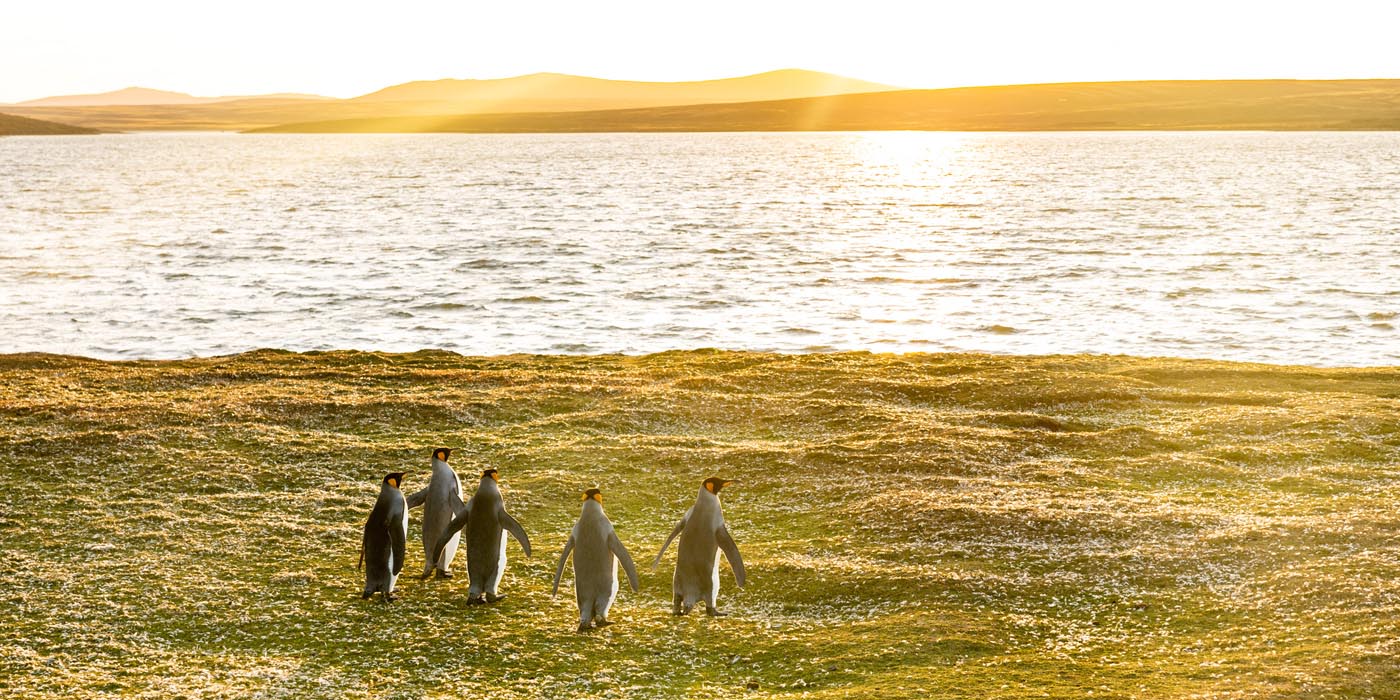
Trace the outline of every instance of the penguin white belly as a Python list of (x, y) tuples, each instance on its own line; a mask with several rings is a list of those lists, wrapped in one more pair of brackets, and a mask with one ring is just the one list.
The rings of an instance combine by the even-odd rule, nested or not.
[(610, 587), (603, 602), (602, 608), (598, 613), (605, 618), (612, 605), (615, 601), (619, 588), (619, 584), (617, 572), (618, 566), (618, 561), (616, 557), (610, 554), (610, 558), (612, 562), (611, 571)]
[(497, 567), (490, 580), (486, 590), (495, 595), (498, 593), (498, 588), (504, 573), (507, 562), (507, 533), (502, 530), (500, 542), (500, 548)]
[(459, 545), (461, 532), (459, 531), (450, 538), (445, 546), (441, 559), (442, 569), (449, 571)]
[[(455, 557), (460, 542), (461, 532), (459, 531), (452, 536), (445, 547), (441, 562), (443, 571), (449, 570)], [(453, 498), (460, 502), (460, 495), (462, 492), (460, 478), (453, 472), (452, 477), (455, 488), (453, 492)], [(449, 509), (449, 517), (451, 512)]]
[[(462, 541), (462, 532), (458, 531), (453, 534), (451, 539), (447, 540), (447, 544), (442, 551), (442, 570), (447, 571), (452, 569), (452, 561), (456, 556), (456, 548)], [(461, 501), (462, 495), (462, 479), (456, 476), (456, 472), (452, 472), (452, 500)], [(448, 509), (448, 519), (451, 519), (451, 508)]]
[(717, 599), (717, 595), (719, 588), (719, 572), (720, 568), (718, 552), (714, 558), (714, 563), (711, 574), (711, 581), (710, 588), (708, 592), (707, 599), (712, 607)]
[[(394, 571), (396, 563), (392, 546), (389, 549), (389, 590), (393, 591), (395, 587), (398, 576)], [(401, 526), (404, 536), (405, 542), (407, 541), (408, 523), (408, 519), (407, 508), (404, 508)]]

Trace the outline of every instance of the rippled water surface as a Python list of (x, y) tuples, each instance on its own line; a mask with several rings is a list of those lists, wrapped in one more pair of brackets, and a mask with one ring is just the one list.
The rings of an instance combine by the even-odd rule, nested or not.
[(638, 352), (701, 347), (776, 350), (1084, 352), (1207, 357), (1325, 365), (1371, 365), (1400, 363), (1400, 133), (1325, 133), (832, 134), (285, 136), (166, 134), (0, 138), (0, 350), (61, 352), (108, 358), (160, 358), (229, 353), (254, 348), (411, 350), (433, 346), (472, 354)]

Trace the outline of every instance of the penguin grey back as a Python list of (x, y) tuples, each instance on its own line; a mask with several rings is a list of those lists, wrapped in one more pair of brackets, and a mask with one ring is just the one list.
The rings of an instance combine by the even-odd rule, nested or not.
[(410, 509), (423, 505), (422, 542), (425, 559), (422, 577), (426, 578), (436, 570), (441, 577), (451, 578), (451, 566), (458, 548), (460, 535), (455, 533), (444, 544), (440, 556), (435, 557), (433, 553), (438, 551), (438, 538), (447, 529), (453, 518), (466, 513), (466, 506), (461, 496), (460, 481), (457, 474), (448, 464), (451, 454), (451, 448), (436, 448), (433, 453), (431, 474), (428, 485), (423, 489), (407, 497), (407, 504)]
[(400, 488), (404, 473), (392, 473), (384, 476), (378, 498), (363, 529), (361, 560), (365, 573), (365, 586), (361, 597), (367, 599), (376, 592), (382, 593), (385, 602), (393, 600), (393, 593), (397, 578), (402, 569), (406, 547), (407, 527), (407, 505)]
[(696, 501), (674, 528), (656, 557), (653, 566), (657, 566), (669, 543), (679, 535), (677, 562), (673, 580), (673, 613), (679, 615), (688, 613), (697, 602), (705, 601), (707, 614), (714, 616), (724, 615), (715, 607), (719, 585), (718, 553), (722, 550), (734, 573), (737, 585), (742, 588), (746, 582), (745, 569), (736, 544), (726, 529), (718, 493), (725, 486), (735, 482), (712, 477), (703, 483)]
[(433, 559), (437, 559), (448, 538), (454, 533), (461, 531), (466, 542), (469, 580), (469, 603), (494, 602), (501, 599), (498, 588), (506, 566), (506, 532), (510, 533), (520, 544), (527, 557), (531, 555), (529, 539), (522, 527), (505, 509), (498, 483), (498, 472), (494, 469), (487, 469), (483, 473), (476, 492), (467, 506), (464, 514), (453, 519), (437, 543)]
[(574, 564), (576, 595), (580, 618), (578, 631), (586, 631), (591, 625), (604, 626), (611, 624), (606, 618), (618, 591), (617, 569), (619, 562), (627, 574), (633, 591), (639, 590), (638, 576), (632, 558), (616, 534), (615, 529), (603, 510), (601, 492), (597, 489), (589, 489), (584, 495), (582, 511), (561, 554), (556, 570), (553, 589), (557, 593), (564, 567), (572, 550)]

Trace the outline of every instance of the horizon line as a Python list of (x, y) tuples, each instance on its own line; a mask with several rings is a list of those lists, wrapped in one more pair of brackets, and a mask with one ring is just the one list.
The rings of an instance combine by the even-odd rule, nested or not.
[(292, 89), (274, 90), (244, 94), (201, 95), (176, 89), (133, 84), (108, 90), (91, 92), (55, 93), (8, 102), (0, 102), (0, 106), (21, 106), (28, 102), (49, 99), (103, 95), (129, 90), (148, 90), (178, 94), (197, 99), (212, 99), (230, 101), (242, 99), (255, 99), (270, 95), (301, 95), (332, 100), (350, 100), (369, 95), (389, 88), (415, 83), (426, 83), (450, 81), (469, 81), (492, 82), (544, 76), (554, 76), (613, 82), (646, 83), (659, 85), (736, 80), (786, 72), (797, 72), (821, 74), (844, 79), (879, 84), (899, 90), (915, 91), (1055, 85), (1169, 82), (1249, 82), (1272, 81), (1306, 82), (1400, 80), (1400, 77), (1371, 76), (1367, 77), (1243, 77), (1221, 78), (1153, 78), (1066, 80), (961, 84), (952, 84), (927, 87), (906, 86), (877, 80), (812, 69), (788, 67), (724, 77), (672, 80), (646, 80), (606, 77), (551, 71), (540, 71), (496, 77), (478, 78), (447, 77), (409, 80), (389, 84), (369, 91), (346, 96), (330, 95), (314, 91)]

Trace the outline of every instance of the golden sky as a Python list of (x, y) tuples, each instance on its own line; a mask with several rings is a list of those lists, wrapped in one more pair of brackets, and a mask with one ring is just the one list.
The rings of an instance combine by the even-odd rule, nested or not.
[(62, 2), (5, 2), (0, 36), (0, 103), (51, 95), (105, 91), (135, 85), (208, 95), (305, 92), (348, 97), (414, 79), (491, 78), (545, 71), (639, 80), (687, 80), (734, 76), (787, 67), (807, 68), (910, 87), (1133, 79), (1400, 77), (1400, 53), (1393, 35), (1400, 24), (1400, 3), (1393, 0), (1312, 2), (1200, 1), (1144, 2), (960, 1), (952, 2), (707, 0), (703, 2), (516, 1), (356, 2), (233, 0), (228, 2), (69, 0)]

